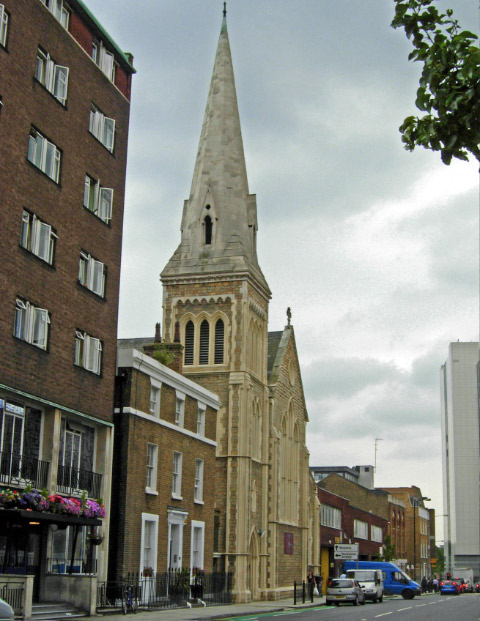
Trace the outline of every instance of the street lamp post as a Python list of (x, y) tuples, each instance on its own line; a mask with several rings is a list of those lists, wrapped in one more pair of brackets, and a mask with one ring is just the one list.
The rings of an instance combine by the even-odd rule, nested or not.
[(431, 499), (427, 497), (416, 497), (412, 496), (410, 499), (413, 509), (413, 518), (414, 516), (413, 525), (413, 556), (414, 576), (414, 580), (417, 580), (416, 563), (416, 515), (418, 507), (425, 501), (431, 501)]

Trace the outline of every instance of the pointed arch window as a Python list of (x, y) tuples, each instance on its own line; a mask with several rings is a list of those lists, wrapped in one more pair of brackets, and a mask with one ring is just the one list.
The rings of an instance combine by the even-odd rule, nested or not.
[(211, 217), (207, 215), (204, 220), (205, 236), (205, 245), (211, 245), (212, 241), (212, 235), (213, 225)]
[(223, 364), (224, 360), (224, 323), (222, 319), (218, 319), (215, 325), (215, 339), (214, 362), (216, 364)]
[(188, 321), (185, 327), (185, 340), (184, 363), (186, 365), (193, 365), (194, 353), (194, 325), (192, 321)]
[(210, 328), (209, 323), (206, 319), (201, 322), (200, 328), (200, 340), (199, 365), (207, 365), (209, 361), (209, 342)]

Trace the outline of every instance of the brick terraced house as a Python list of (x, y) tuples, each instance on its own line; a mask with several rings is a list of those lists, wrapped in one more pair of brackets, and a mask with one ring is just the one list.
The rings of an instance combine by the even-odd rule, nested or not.
[(213, 559), (216, 423), (220, 402), (216, 395), (178, 373), (174, 368), (181, 369), (182, 347), (178, 348), (179, 355), (170, 369), (153, 357), (162, 345), (152, 344), (151, 339), (123, 339), (119, 341), (115, 421), (114, 495), (112, 504), (110, 579), (118, 581), (130, 573), (137, 573), (146, 578), (185, 568), (211, 572)]
[[(113, 433), (113, 399), (116, 357), (116, 339), (131, 80), (134, 70), (131, 56), (123, 53), (81, 0), (0, 0), (0, 182), (1, 208), (0, 249), (1, 320), (0, 405), (0, 492), (8, 488), (18, 496), (32, 488), (58, 495), (55, 515), (43, 502), (42, 510), (28, 513), (3, 502), (0, 511), (0, 583), (20, 580), (24, 594), (23, 613), (28, 616), (32, 601), (67, 600), (89, 611), (95, 610), (95, 577), (106, 579)], [(106, 518), (91, 517), (84, 508), (100, 496), (105, 502)], [(81, 502), (67, 504), (64, 500), (72, 497)]]

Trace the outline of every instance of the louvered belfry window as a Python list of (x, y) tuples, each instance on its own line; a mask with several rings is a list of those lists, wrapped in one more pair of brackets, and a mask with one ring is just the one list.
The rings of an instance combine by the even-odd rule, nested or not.
[(207, 320), (203, 320), (200, 326), (200, 345), (199, 362), (202, 366), (208, 364), (209, 352), (209, 324)]
[(185, 331), (185, 340), (184, 363), (186, 365), (193, 365), (194, 357), (194, 325), (192, 321), (190, 321), (186, 324)]
[(213, 226), (212, 219), (207, 215), (204, 220), (205, 234), (205, 244), (207, 245), (211, 245), (212, 241), (212, 234)]
[(220, 319), (216, 322), (215, 329), (215, 347), (214, 364), (223, 364), (224, 360), (224, 323), (222, 319)]

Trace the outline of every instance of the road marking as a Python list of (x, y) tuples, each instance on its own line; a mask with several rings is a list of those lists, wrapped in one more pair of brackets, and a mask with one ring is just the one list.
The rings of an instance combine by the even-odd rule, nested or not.
[(386, 612), (388, 613), (383, 613), (375, 616), (375, 618), (376, 618), (389, 615), (393, 614), (393, 612)]
[(428, 604), (417, 604), (416, 607), (423, 607), (427, 605)]
[(397, 610), (399, 611), (403, 611), (407, 610), (412, 609), (412, 606), (404, 608)]

